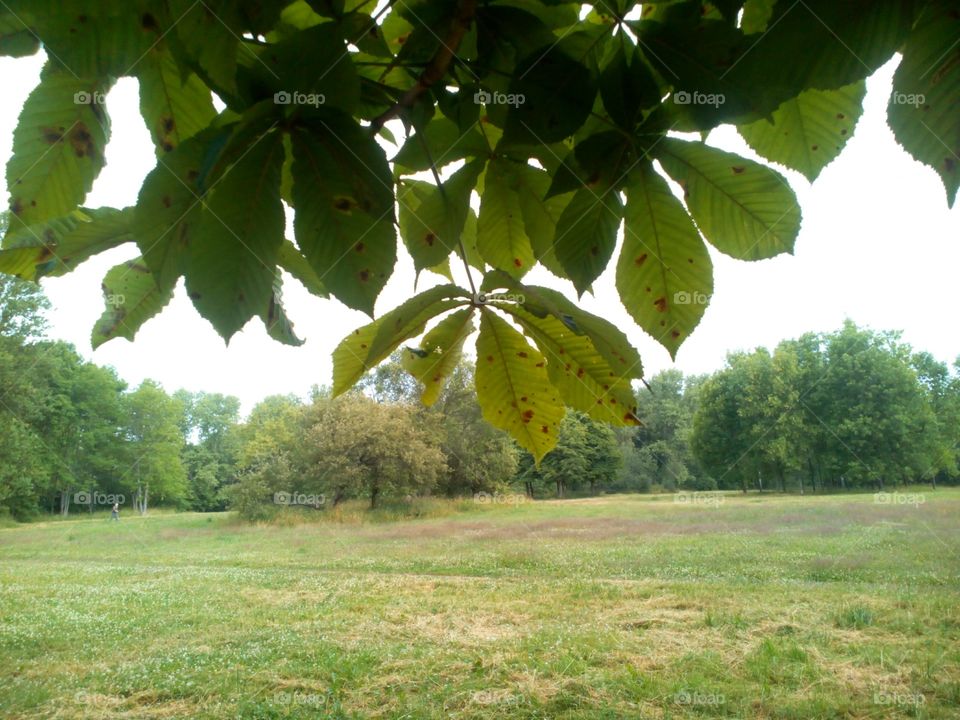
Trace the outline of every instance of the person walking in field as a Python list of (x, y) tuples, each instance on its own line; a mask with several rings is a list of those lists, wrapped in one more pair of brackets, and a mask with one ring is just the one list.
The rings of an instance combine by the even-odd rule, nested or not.
[(112, 508), (110, 521), (119, 521), (119, 504), (115, 502)]

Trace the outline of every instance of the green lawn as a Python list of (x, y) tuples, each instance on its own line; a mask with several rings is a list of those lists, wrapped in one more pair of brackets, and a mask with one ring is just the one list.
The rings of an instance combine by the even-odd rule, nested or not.
[(183, 514), (51, 522), (0, 530), (0, 718), (689, 718), (960, 718), (960, 489), (919, 490), (923, 503), (877, 503), (872, 495), (786, 497), (726, 495), (721, 501), (676, 502), (672, 496), (630, 496), (510, 505), (450, 504), (447, 516), (396, 522), (245, 526), (228, 514)]

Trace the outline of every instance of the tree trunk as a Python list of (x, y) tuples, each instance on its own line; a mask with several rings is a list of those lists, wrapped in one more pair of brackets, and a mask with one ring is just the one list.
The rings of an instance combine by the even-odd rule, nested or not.
[(62, 517), (67, 517), (69, 512), (69, 506), (70, 502), (69, 493), (69, 489), (65, 489), (61, 491), (60, 506), (60, 513)]
[(375, 509), (377, 505), (377, 501), (380, 491), (379, 487), (374, 486), (371, 490), (371, 500), (370, 509)]

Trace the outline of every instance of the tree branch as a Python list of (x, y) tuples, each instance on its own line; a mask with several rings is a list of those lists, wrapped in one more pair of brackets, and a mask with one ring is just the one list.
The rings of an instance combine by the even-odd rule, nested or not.
[(446, 74), (454, 58), (462, 40), (474, 18), (477, 4), (476, 0), (461, 0), (458, 7), (459, 11), (446, 37), (441, 40), (441, 45), (430, 62), (420, 75), (415, 85), (406, 91), (395, 104), (371, 121), (371, 132), (377, 133), (386, 122), (396, 117), (403, 109), (412, 107), (417, 100), (422, 95)]

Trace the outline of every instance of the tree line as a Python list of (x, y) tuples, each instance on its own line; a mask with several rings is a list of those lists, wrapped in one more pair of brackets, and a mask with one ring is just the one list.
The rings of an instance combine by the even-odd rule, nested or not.
[(913, 351), (896, 333), (871, 331), (848, 322), (837, 332), (805, 335), (768, 349), (730, 354), (724, 367), (711, 375), (686, 376), (674, 368), (656, 374), (635, 393), (640, 427), (613, 427), (571, 409), (560, 423), (557, 447), (538, 463), (506, 434), (485, 421), (475, 394), (473, 365), (460, 360), (430, 408), (420, 404), (422, 385), (404, 370), (403, 349), (366, 376), (355, 390), (335, 398), (328, 388), (315, 386), (306, 400), (293, 395), (265, 397), (242, 421), (238, 397), (182, 390), (171, 393), (149, 379), (132, 389), (111, 370), (83, 360), (69, 344), (45, 338), (45, 298), (35, 285), (4, 278), (0, 285), (0, 513), (24, 520), (42, 513), (91, 512), (115, 501), (142, 514), (155, 504), (199, 511), (236, 509), (249, 518), (266, 518), (292, 504), (325, 509), (356, 498), (371, 506), (425, 496), (476, 497), (482, 493), (522, 493), (530, 497), (566, 497), (611, 492), (732, 489), (819, 492), (915, 482), (952, 483), (960, 479), (960, 361), (950, 368), (927, 353)]

